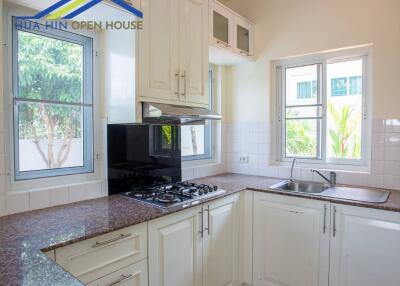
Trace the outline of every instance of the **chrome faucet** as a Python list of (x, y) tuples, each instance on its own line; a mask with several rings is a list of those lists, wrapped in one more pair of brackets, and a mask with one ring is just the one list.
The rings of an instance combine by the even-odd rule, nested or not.
[(316, 173), (326, 181), (328, 182), (331, 188), (334, 188), (336, 185), (336, 176), (337, 176), (335, 172), (330, 172), (330, 179), (329, 179), (323, 175), (320, 171), (313, 169), (311, 169), (311, 173), (312, 172)]
[(293, 172), (294, 166), (296, 162), (296, 158), (293, 158), (293, 160), (291, 168), (290, 182), (294, 182), (293, 177)]

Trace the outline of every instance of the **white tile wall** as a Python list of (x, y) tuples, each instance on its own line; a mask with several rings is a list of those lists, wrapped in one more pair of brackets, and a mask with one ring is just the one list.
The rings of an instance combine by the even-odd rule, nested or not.
[[(254, 175), (287, 178), (290, 176), (290, 171), (287, 167), (271, 166), (272, 142), (272, 123), (240, 123), (227, 125), (227, 144), (226, 148), (227, 152), (227, 169), (229, 172)], [(389, 119), (385, 120), (373, 120), (372, 129), (372, 156), (371, 173), (338, 172), (338, 182), (344, 184), (377, 187), (381, 187), (400, 190), (400, 119)], [(322, 179), (318, 175), (311, 173), (309, 169), (296, 168), (294, 172), (295, 179), (320, 181)], [(249, 163), (239, 163), (239, 156), (249, 156)]]

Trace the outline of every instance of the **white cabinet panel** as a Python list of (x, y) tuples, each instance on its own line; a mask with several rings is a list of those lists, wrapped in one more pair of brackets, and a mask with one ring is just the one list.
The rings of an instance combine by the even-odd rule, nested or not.
[(205, 208), (205, 212), (204, 252), (204, 286), (228, 286), (241, 285), (238, 281), (238, 267), (239, 245), (239, 219), (238, 196), (234, 195), (217, 201), (210, 204)]
[(182, 98), (188, 102), (204, 104), (209, 104), (208, 83), (208, 0), (181, 0), (183, 4), (181, 5), (182, 11), (181, 13), (182, 17), (181, 33), (183, 46), (181, 50), (183, 51), (181, 60), (183, 75)]
[(178, 88), (179, 72), (179, 48), (178, 37), (179, 19), (178, 8), (179, 0), (142, 0), (142, 7), (144, 15), (143, 30), (139, 32), (140, 54), (138, 59), (141, 72), (138, 76), (140, 81), (140, 97), (157, 98), (167, 100), (179, 100)]
[(147, 222), (139, 225), (134, 226), (100, 236), (57, 249), (56, 250), (56, 262), (81, 281), (85, 283), (93, 281), (110, 273), (132, 264), (147, 257)]
[(332, 205), (332, 220), (336, 230), (331, 239), (331, 261), (330, 286), (396, 286), (400, 285), (400, 271), (397, 269), (400, 264), (400, 213), (381, 211), (356, 207), (339, 205)]
[(150, 271), (149, 285), (154, 286), (200, 286), (202, 282), (201, 278), (202, 268), (202, 257), (201, 253), (202, 249), (202, 239), (200, 233), (201, 228), (200, 223), (201, 217), (199, 214), (202, 207), (196, 207), (149, 222), (149, 273)]
[(329, 254), (328, 211), (329, 204), (317, 201), (292, 198), (269, 194), (255, 193), (254, 198), (254, 272), (253, 283), (257, 286), (324, 286), (328, 285)]
[(88, 284), (88, 286), (117, 286), (115, 285), (122, 286), (148, 286), (148, 278), (147, 263), (147, 259), (142, 261), (134, 264), (112, 273)]

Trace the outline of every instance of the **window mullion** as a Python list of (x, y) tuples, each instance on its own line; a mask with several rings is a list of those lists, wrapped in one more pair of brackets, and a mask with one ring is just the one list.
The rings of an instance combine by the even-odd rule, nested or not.
[(320, 65), (320, 69), (321, 69), (319, 74), (320, 80), (319, 79), (321, 96), (322, 110), (322, 123), (321, 134), (321, 158), (324, 163), (328, 162), (327, 161), (327, 145), (326, 147), (327, 141), (327, 85), (327, 62), (325, 59)]

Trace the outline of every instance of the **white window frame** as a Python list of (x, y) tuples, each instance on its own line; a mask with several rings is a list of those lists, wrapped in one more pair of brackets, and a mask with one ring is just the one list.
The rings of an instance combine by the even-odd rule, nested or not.
[[(205, 143), (205, 152), (204, 154), (189, 156), (182, 156), (182, 162), (194, 165), (199, 164), (203, 164), (214, 160), (216, 131), (215, 123), (211, 120), (205, 125), (204, 130), (205, 141), (209, 142), (207, 147)], [(214, 101), (216, 96), (214, 83), (215, 79), (215, 72), (214, 67), (210, 64), (209, 73), (209, 94), (210, 98), (209, 101), (210, 103), (209, 108), (213, 111), (215, 106)]]
[[(16, 6), (9, 3), (4, 8), (3, 26), (4, 44), (3, 54), (4, 64), (4, 106), (6, 106), (4, 114), (7, 119), (6, 132), (8, 140), (5, 142), (6, 146), (7, 160), (5, 165), (7, 174), (9, 178), (6, 182), (7, 189), (11, 191), (23, 191), (75, 184), (79, 184), (85, 182), (102, 180), (106, 178), (105, 174), (104, 161), (102, 154), (104, 154), (103, 137), (102, 137), (107, 124), (106, 119), (101, 118), (100, 107), (100, 101), (104, 91), (100, 85), (101, 59), (98, 52), (101, 48), (100, 41), (100, 32), (92, 30), (80, 30), (79, 34), (93, 39), (93, 53), (97, 53), (93, 58), (93, 121), (93, 152), (94, 156), (93, 165), (93, 172), (64, 175), (33, 179), (19, 180), (15, 180), (14, 151), (14, 145), (13, 132), (14, 128), (13, 107), (13, 98), (12, 39), (12, 17), (17, 16), (27, 16), (32, 15), (36, 11), (25, 7)], [(74, 33), (78, 33), (75, 29), (70, 31)]]
[[(274, 61), (271, 66), (272, 68), (272, 89), (275, 90), (276, 116), (276, 122), (274, 130), (275, 140), (273, 149), (275, 161), (274, 163), (278, 165), (287, 165), (294, 159), (286, 156), (286, 142), (285, 138), (286, 132), (286, 123), (285, 119), (286, 115), (285, 96), (285, 70), (289, 68), (313, 65), (318, 65), (318, 96), (320, 96), (320, 106), (322, 106), (322, 112), (321, 116), (322, 124), (320, 137), (322, 143), (318, 146), (321, 156), (318, 158), (301, 158), (297, 157), (299, 163), (305, 167), (318, 165), (323, 168), (329, 169), (350, 170), (369, 171), (371, 163), (371, 125), (372, 103), (371, 97), (372, 83), (371, 62), (372, 48), (368, 46), (354, 48), (331, 52), (321, 53), (291, 58), (284, 60)], [(349, 159), (327, 158), (326, 147), (327, 98), (327, 65), (333, 63), (352, 60), (361, 59), (363, 62), (363, 69), (362, 73), (363, 79), (362, 133), (361, 143), (362, 141), (361, 159)]]
[[(13, 96), (14, 116), (13, 124), (14, 150), (14, 175), (16, 181), (78, 174), (89, 173), (94, 173), (93, 150), (93, 57), (93, 41), (91, 38), (66, 31), (55, 29), (51, 29), (43, 31), (35, 31), (29, 30), (23, 27), (17, 27), (16, 24), (17, 19), (14, 16), (12, 25), (13, 37), (12, 52)], [(83, 135), (83, 166), (71, 167), (64, 167), (53, 169), (49, 169), (26, 171), (19, 171), (19, 141), (18, 136), (19, 132), (18, 125), (19, 120), (18, 113), (18, 103), (25, 103), (37, 103), (61, 105), (82, 108), (82, 113), (83, 127), (82, 131)], [(18, 31), (26, 32), (41, 36), (59, 40), (80, 45), (83, 47), (84, 58), (83, 69), (84, 69), (82, 103), (70, 103), (58, 101), (40, 100), (36, 100), (19, 97), (18, 86)]]

